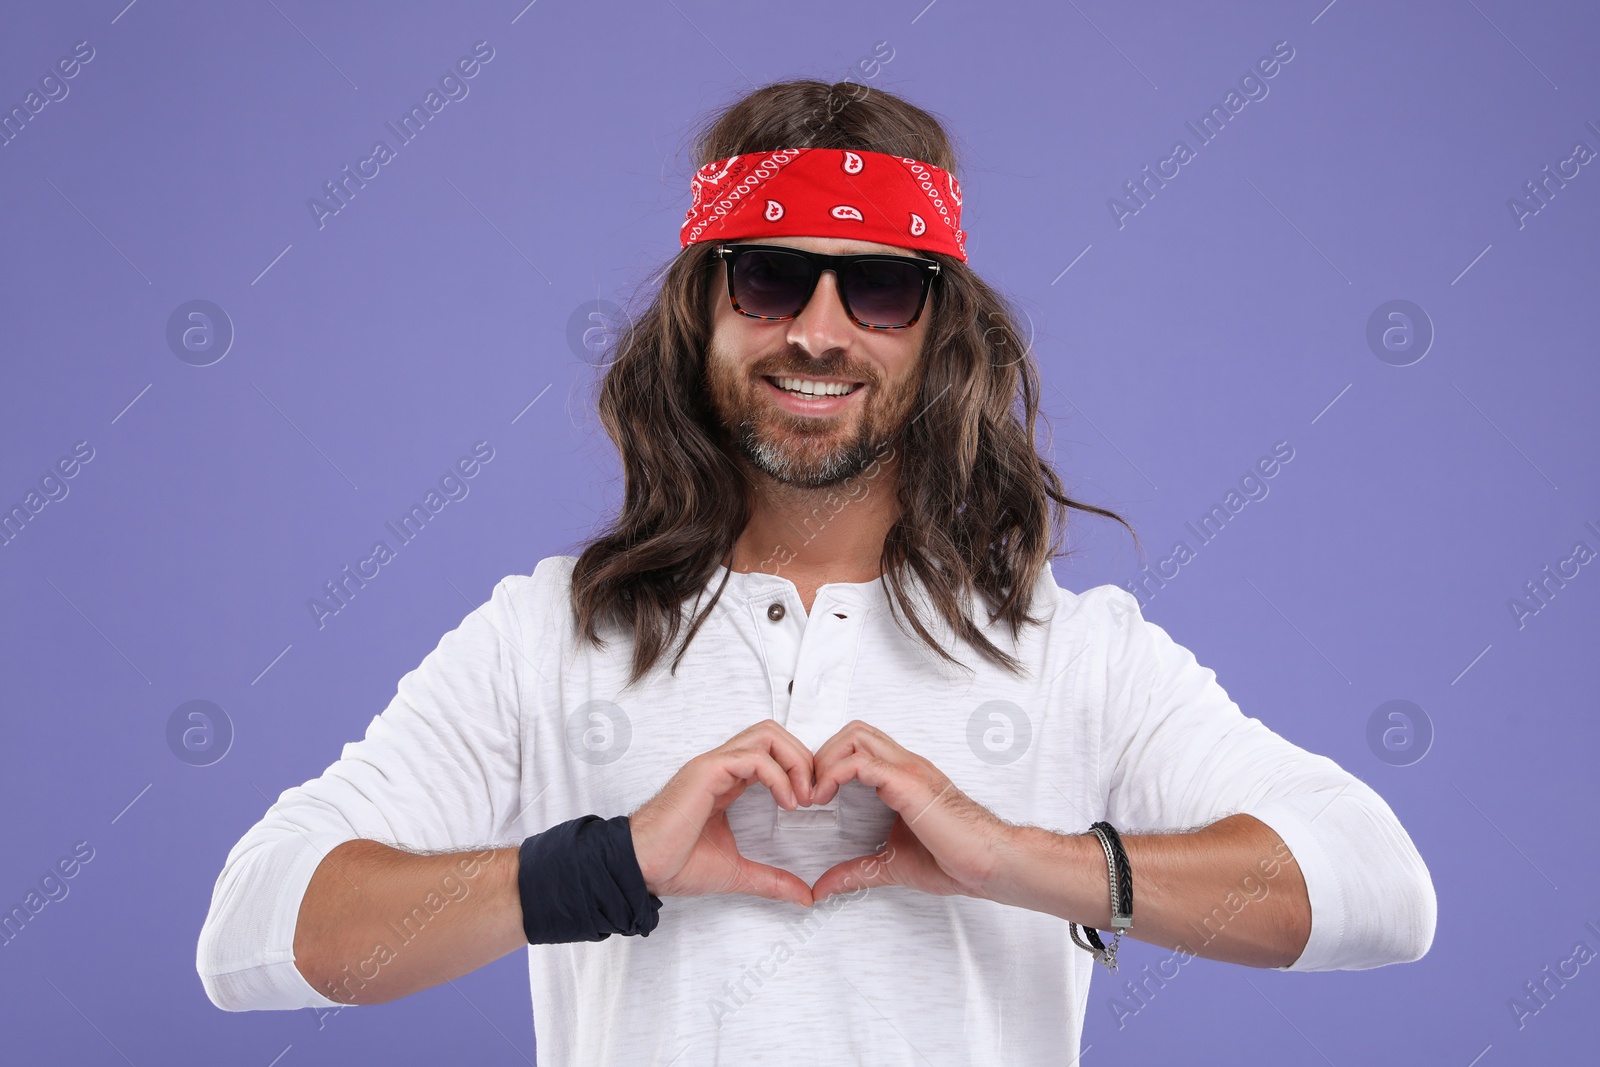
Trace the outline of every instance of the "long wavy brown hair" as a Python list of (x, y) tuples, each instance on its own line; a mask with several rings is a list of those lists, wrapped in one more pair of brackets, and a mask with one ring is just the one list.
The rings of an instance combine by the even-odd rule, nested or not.
[[(972, 589), (982, 593), (993, 620), (1005, 619), (1014, 640), (1022, 626), (1042, 621), (1028, 614), (1034, 583), (1064, 537), (1069, 508), (1099, 515), (1133, 527), (1111, 510), (1073, 500), (1033, 444), (1041, 390), (1036, 362), (1021, 340), (1014, 308), (958, 258), (923, 250), (942, 265), (934, 288), (915, 418), (907, 423), (898, 441), (900, 515), (885, 537), (879, 566), (891, 601), (940, 658), (959, 664), (920, 621), (901, 575), (909, 567), (955, 635), (1013, 673), (1022, 664), (987, 639), (967, 613)], [(582, 549), (572, 573), (572, 605), (579, 635), (603, 649), (599, 626), (615, 625), (634, 636), (631, 686), (652, 668), (687, 623), (672, 673), (724, 590), (727, 574), (702, 612), (687, 622), (682, 606), (705, 590), (719, 565), (731, 565), (731, 549), (751, 516), (748, 480), (720, 442), (727, 440), (711, 405), (705, 365), (711, 337), (708, 273), (723, 269), (706, 242), (691, 244), (666, 265), (653, 299), (616, 336), (598, 399), (598, 415), (621, 456), (625, 484), (622, 510), (606, 529)], [(763, 86), (713, 115), (693, 140), (694, 167), (733, 155), (800, 147), (870, 150), (921, 159), (959, 175), (949, 137), (933, 115), (888, 92), (852, 83), (797, 80)]]

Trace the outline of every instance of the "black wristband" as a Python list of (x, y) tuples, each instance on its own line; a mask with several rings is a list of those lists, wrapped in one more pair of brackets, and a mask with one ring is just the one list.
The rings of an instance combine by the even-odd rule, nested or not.
[(531, 945), (604, 940), (613, 933), (647, 936), (658, 925), (661, 900), (648, 891), (634, 851), (627, 815), (605, 819), (593, 814), (570, 820), (524, 840), (519, 851), (518, 885), (525, 933)]

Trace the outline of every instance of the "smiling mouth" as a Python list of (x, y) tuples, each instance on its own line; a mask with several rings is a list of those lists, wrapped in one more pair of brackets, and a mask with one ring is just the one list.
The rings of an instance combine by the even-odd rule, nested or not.
[(858, 382), (827, 382), (791, 376), (763, 376), (765, 381), (787, 394), (800, 399), (825, 400), (848, 396), (862, 388), (864, 383)]

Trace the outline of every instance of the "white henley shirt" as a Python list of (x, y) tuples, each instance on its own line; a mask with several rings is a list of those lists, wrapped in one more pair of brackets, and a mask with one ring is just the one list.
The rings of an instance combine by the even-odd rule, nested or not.
[[(396, 697), (319, 777), (286, 791), (227, 854), (198, 943), (197, 967), (210, 1000), (226, 1011), (340, 1006), (307, 983), (292, 959), (298, 908), (315, 868), (333, 846), (361, 837), (420, 852), (504, 847), (580, 814), (625, 815), (647, 800), (686, 762), (769, 714), (814, 751), (851, 719), (863, 719), (934, 763), (962, 790), (1006, 820), (1073, 834), (1104, 818), (1123, 832), (1197, 829), (1231, 813), (1248, 813), (1276, 831), (1299, 862), (1312, 906), (1312, 933), (1291, 971), (1367, 968), (1421, 958), (1433, 941), (1437, 905), (1429, 872), (1406, 831), (1381, 796), (1329, 758), (1301, 749), (1242, 711), (1206, 669), (1113, 584), (1069, 593), (1043, 568), (1031, 611), (1046, 620), (1017, 637), (974, 609), (986, 636), (1026, 665), (1021, 676), (990, 663), (924, 607), (921, 620), (972, 672), (948, 664), (897, 625), (881, 582), (822, 584), (807, 615), (793, 582), (769, 573), (735, 573), (674, 674), (668, 672), (676, 644), (638, 684), (625, 690), (632, 637), (609, 629), (604, 651), (577, 641), (569, 594), (573, 556), (549, 556), (529, 575), (508, 576), (399, 683)], [(539, 1062), (587, 1067), (791, 1062), (797, 1051), (813, 1063), (1059, 1065), (1078, 1051), (1094, 963), (1056, 916), (983, 900), (883, 886), (827, 899), (812, 909), (744, 895), (667, 898), (651, 935), (527, 948)], [(852, 780), (827, 806), (786, 812), (755, 782), (727, 810), (744, 855), (791, 871), (809, 884), (834, 863), (881, 848), (894, 815), (870, 788)], [(729, 572), (720, 567), (687, 620)]]

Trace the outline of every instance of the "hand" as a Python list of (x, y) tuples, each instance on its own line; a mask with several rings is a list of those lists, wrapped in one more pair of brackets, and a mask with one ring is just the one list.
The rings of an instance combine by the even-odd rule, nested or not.
[(882, 731), (855, 719), (822, 745), (813, 759), (816, 788), (811, 803), (826, 804), (844, 783), (854, 779), (875, 787), (878, 797), (896, 813), (886, 844), (876, 855), (858, 857), (835, 865), (824, 873), (811, 888), (813, 903), (836, 893), (883, 885), (899, 885), (938, 895), (964, 895), (990, 899), (990, 885), (1010, 844), (1012, 827), (956, 788), (931, 762), (903, 748)]
[(649, 892), (659, 897), (741, 893), (809, 906), (813, 903), (812, 888), (791, 872), (746, 859), (740, 854), (725, 812), (755, 779), (766, 785), (779, 805), (789, 810), (812, 802), (812, 754), (801, 741), (772, 719), (766, 719), (738, 733), (722, 745), (688, 761), (651, 800), (629, 816), (635, 852)]

